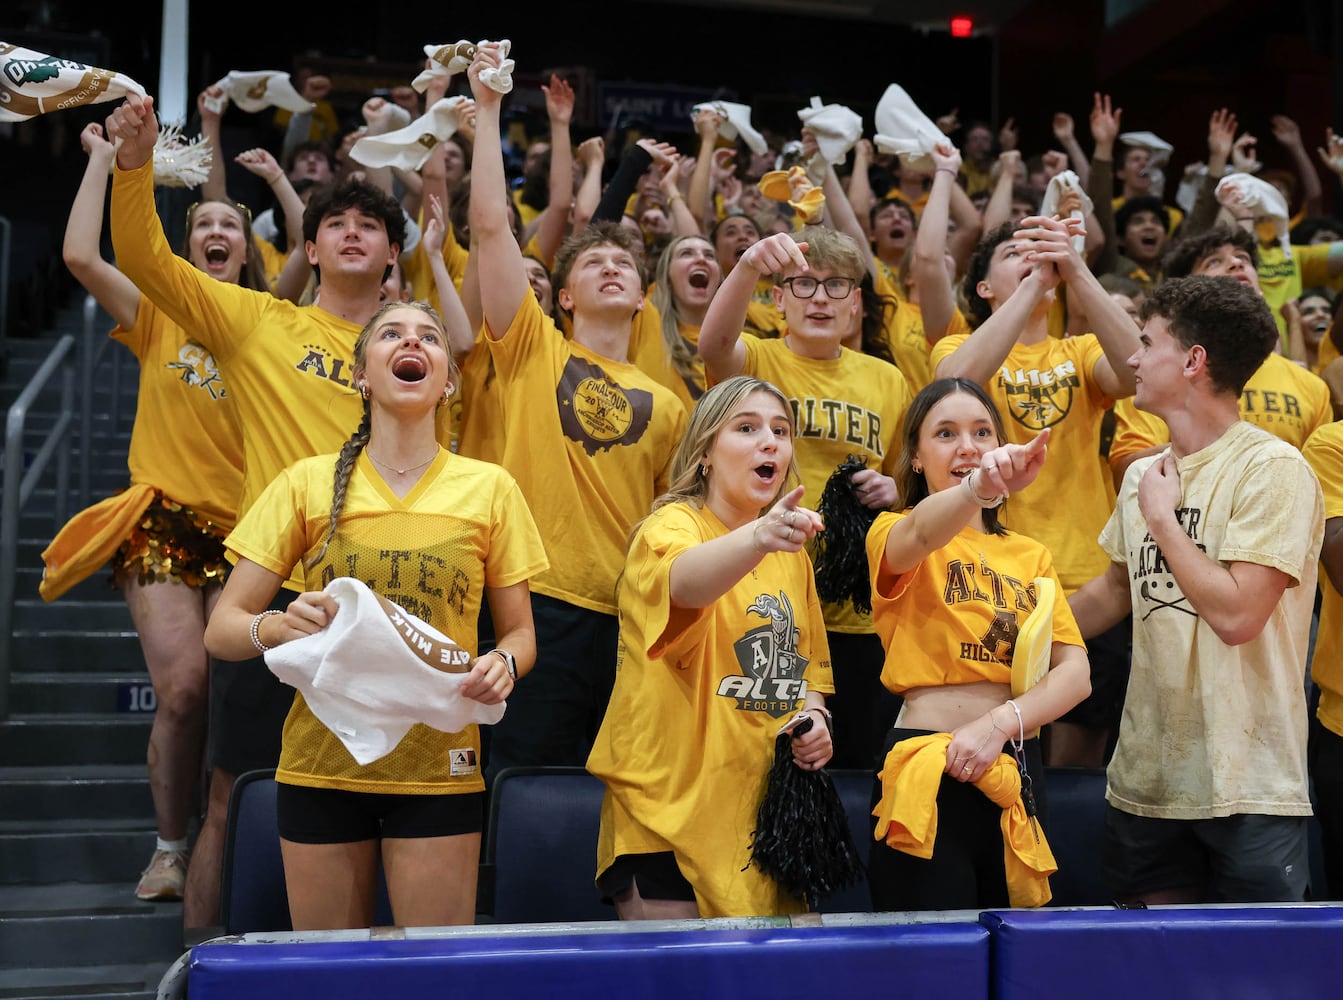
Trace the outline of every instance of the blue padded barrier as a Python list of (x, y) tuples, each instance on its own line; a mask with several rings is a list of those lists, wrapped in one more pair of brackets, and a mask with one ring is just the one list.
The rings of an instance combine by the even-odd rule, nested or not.
[(1078, 910), (996, 911), (983, 914), (981, 920), (992, 934), (993, 965), (991, 995), (998, 1000), (1040, 1000), (1081, 997), (1091, 1000), (1204, 1000), (1255, 1000), (1338, 996), (1343, 987), (1343, 907), (1281, 906), (1211, 906), (1122, 911), (1110, 909)]
[(691, 998), (815, 997), (896, 1000), (933, 997), (988, 1000), (989, 932), (974, 922), (812, 927), (770, 926), (613, 933), (600, 928), (584, 933), (473, 935), (420, 938), (297, 943), (225, 943), (200, 945), (192, 952), (189, 987), (191, 1000), (287, 1000), (310, 996), (339, 1000), (367, 997), (488, 997), (492, 1000), (536, 1000), (588, 1000), (603, 996), (675, 1000)]

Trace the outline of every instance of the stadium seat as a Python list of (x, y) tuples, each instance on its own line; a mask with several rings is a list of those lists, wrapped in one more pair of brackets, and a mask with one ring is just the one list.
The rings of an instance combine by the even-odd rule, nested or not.
[(1050, 880), (1054, 906), (1105, 905), (1112, 902), (1102, 880), (1100, 854), (1104, 831), (1106, 775), (1103, 769), (1046, 767), (1044, 780), (1047, 793), (1047, 818), (1044, 828), (1059, 870)]
[(492, 892), (482, 891), (482, 910), (499, 922), (563, 922), (615, 919), (615, 908), (600, 901), (594, 883), (597, 837), (604, 784), (580, 767), (506, 768), (496, 776), (491, 794), (487, 839), (485, 844), (481, 886), (492, 882)]

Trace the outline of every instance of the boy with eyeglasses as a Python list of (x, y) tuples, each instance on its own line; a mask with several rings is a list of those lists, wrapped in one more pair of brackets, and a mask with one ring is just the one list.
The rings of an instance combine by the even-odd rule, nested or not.
[[(808, 227), (796, 234), (775, 234), (750, 246), (724, 280), (705, 315), (698, 346), (711, 384), (741, 373), (771, 381), (788, 396), (796, 417), (795, 456), (806, 488), (805, 503), (815, 507), (830, 476), (851, 454), (865, 458), (869, 466), (851, 477), (859, 500), (871, 510), (886, 510), (897, 502), (893, 472), (899, 454), (900, 428), (913, 395), (902, 373), (890, 363), (843, 347), (842, 342), (862, 304), (858, 283), (866, 268), (864, 252), (850, 237), (821, 227)], [(873, 767), (884, 731), (893, 723), (899, 702), (879, 683), (884, 654), (869, 614), (860, 614), (849, 602), (824, 606), (835, 672), (836, 695), (826, 701), (834, 716), (834, 767)], [(746, 312), (758, 276), (774, 276), (774, 301), (786, 320), (781, 338), (768, 340), (742, 335)]]

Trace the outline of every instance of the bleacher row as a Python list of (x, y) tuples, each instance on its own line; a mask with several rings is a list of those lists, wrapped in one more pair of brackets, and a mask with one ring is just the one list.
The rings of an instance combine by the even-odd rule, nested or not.
[[(229, 937), (195, 947), (181, 977), (194, 999), (244, 995), (265, 998), (419, 995), (529, 997), (542, 987), (552, 998), (597, 996), (606, 988), (631, 997), (778, 996), (864, 997), (942, 996), (959, 998), (1144, 997), (1286, 998), (1335, 996), (1343, 979), (1343, 907), (1326, 905), (1117, 909), (1106, 906), (1096, 858), (1103, 824), (1104, 772), (1051, 768), (1049, 836), (1061, 869), (1053, 880), (1054, 906), (1034, 911), (869, 914), (865, 884), (824, 901), (820, 913), (801, 917), (643, 924), (616, 924), (613, 909), (599, 902), (592, 885), (601, 783), (578, 767), (505, 770), (495, 782), (481, 869), (480, 926), (454, 929), (400, 929), (290, 934), (275, 818), (275, 785), (270, 771), (245, 774), (235, 786), (226, 847), (223, 917)], [(855, 831), (866, 829), (872, 778), (866, 771), (840, 771), (832, 774)], [(391, 924), (384, 890), (377, 922)], [(1063, 909), (1098, 903), (1101, 909)]]

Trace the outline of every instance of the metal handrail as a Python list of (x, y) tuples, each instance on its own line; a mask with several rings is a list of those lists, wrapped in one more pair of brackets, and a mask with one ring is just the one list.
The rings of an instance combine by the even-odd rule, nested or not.
[[(91, 294), (86, 296), (83, 306), (83, 322), (80, 379), (81, 383), (80, 442), (79, 485), (83, 508), (92, 505), (93, 403), (94, 397), (94, 373), (112, 341), (95, 333), (95, 320), (98, 308), (97, 300)], [(114, 385), (112, 400), (115, 408), (117, 397)], [(114, 429), (116, 417), (115, 411), (112, 418)]]
[[(12, 669), (12, 629), (16, 585), (19, 515), (54, 455), (57, 459), (56, 522), (64, 521), (69, 485), (70, 437), (75, 421), (73, 367), (65, 362), (77, 344), (74, 334), (66, 334), (60, 338), (7, 413), (5, 442), (3, 495), (0, 499), (0, 722), (8, 717), (9, 686)], [(58, 370), (62, 373), (61, 403), (58, 418), (25, 471), (23, 441), (28, 410), (47, 383)]]
[(8, 304), (10, 277), (10, 255), (12, 226), (8, 218), (0, 215), (0, 350), (6, 346), (7, 336)]

